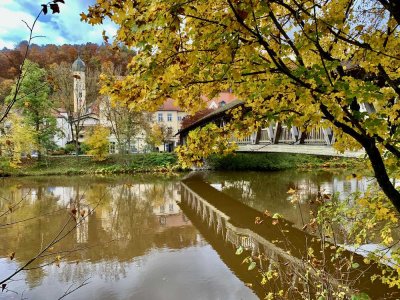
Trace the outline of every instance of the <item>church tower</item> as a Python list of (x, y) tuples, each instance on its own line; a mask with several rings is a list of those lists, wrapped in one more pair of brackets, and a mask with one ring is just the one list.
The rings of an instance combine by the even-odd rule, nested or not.
[(86, 111), (86, 97), (85, 76), (86, 66), (79, 56), (78, 57), (72, 65), (72, 69), (74, 81), (74, 113), (81, 115), (85, 113)]

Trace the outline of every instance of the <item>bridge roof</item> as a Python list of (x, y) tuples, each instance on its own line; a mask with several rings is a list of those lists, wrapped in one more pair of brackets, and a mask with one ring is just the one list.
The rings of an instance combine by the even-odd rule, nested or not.
[(203, 126), (220, 117), (226, 114), (226, 112), (230, 110), (231, 109), (244, 105), (244, 101), (239, 99), (231, 102), (215, 110), (196, 121), (186, 127), (179, 130), (177, 134), (176, 135), (184, 133), (194, 129), (198, 127)]

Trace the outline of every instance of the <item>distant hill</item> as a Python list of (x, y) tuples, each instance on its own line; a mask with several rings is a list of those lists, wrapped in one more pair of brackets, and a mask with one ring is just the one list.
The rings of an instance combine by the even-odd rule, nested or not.
[[(52, 44), (41, 46), (33, 44), (30, 49), (28, 59), (29, 59), (37, 63), (42, 67), (47, 68), (54, 63), (57, 64), (64, 62), (72, 64), (77, 57), (79, 52), (81, 57), (85, 62), (89, 69), (93, 69), (100, 70), (102, 64), (108, 62), (112, 62), (115, 68), (119, 69), (122, 76), (126, 73), (126, 67), (128, 63), (134, 55), (134, 51), (129, 50), (126, 48), (121, 48), (117, 51), (112, 49), (107, 45), (100, 45), (92, 43), (88, 43), (84, 45), (71, 45), (67, 44), (60, 46), (54, 45)], [(5, 48), (0, 51), (0, 83), (8, 79), (12, 79), (16, 78), (18, 72), (18, 68), (22, 61), (26, 50), (27, 42), (22, 42), (13, 49), (9, 49)]]

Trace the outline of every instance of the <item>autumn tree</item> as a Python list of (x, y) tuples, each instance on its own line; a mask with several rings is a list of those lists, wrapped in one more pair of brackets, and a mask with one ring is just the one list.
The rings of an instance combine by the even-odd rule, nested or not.
[[(127, 106), (119, 102), (117, 103), (111, 101), (109, 97), (106, 95), (100, 98), (100, 103), (99, 103), (101, 119), (106, 120), (107, 125), (110, 129), (117, 142), (118, 153), (124, 153), (129, 152), (134, 143), (135, 137), (149, 131), (150, 127), (149, 120), (151, 116), (149, 113), (130, 110)], [(107, 62), (102, 65), (102, 73), (117, 76), (122, 76), (122, 71), (120, 66), (116, 65), (111, 62)]]
[[(53, 14), (60, 13), (60, 8), (59, 3), (65, 3), (64, 0), (53, 0), (41, 5), (41, 9), (39, 11), (32, 24), (29, 24), (23, 20), (21, 21), (25, 24), (29, 31), (29, 37), (27, 41), (23, 43), (23, 49), (21, 55), (20, 60), (16, 60), (13, 65), (13, 69), (15, 70), (15, 86), (13, 94), (9, 98), (7, 102), (0, 108), (0, 123), (5, 121), (12, 108), (19, 98), (19, 93), (21, 85), (25, 77), (24, 72), (24, 65), (27, 60), (32, 46), (32, 42), (34, 38), (39, 37), (34, 35), (34, 30), (37, 22), (42, 15), (46, 15), (50, 10)], [(4, 55), (10, 63), (10, 57), (1, 52), (4, 60)], [(41, 88), (41, 86), (36, 86), (34, 90), (29, 92), (33, 92)]]
[[(112, 99), (127, 103), (132, 107), (151, 110), (161, 105), (167, 95), (174, 98), (181, 107), (194, 111), (202, 106), (199, 95), (205, 94), (210, 97), (223, 90), (230, 88), (240, 99), (244, 99), (247, 110), (234, 110), (235, 119), (220, 132), (227, 137), (233, 132), (252, 131), (272, 121), (281, 121), (290, 126), (308, 124), (308, 129), (319, 126), (333, 127), (337, 141), (335, 145), (339, 150), (364, 148), (370, 161), (378, 183), (392, 203), (400, 210), (400, 194), (389, 179), (400, 158), (399, 139), (400, 105), (397, 100), (400, 95), (400, 77), (399, 36), (400, 12), (398, 0), (355, 1), (351, 0), (263, 0), (173, 1), (97, 1), (82, 18), (92, 24), (97, 24), (108, 17), (119, 26), (115, 41), (136, 49), (139, 53), (132, 59), (130, 75), (120, 80), (104, 80)], [(205, 155), (219, 148), (208, 148), (204, 145)]]
[(103, 97), (100, 103), (100, 114), (102, 114), (107, 121), (107, 125), (109, 125), (111, 132), (114, 136), (117, 142), (118, 152), (123, 153), (129, 152), (132, 146), (134, 146), (135, 137), (141, 134), (149, 131), (150, 127), (148, 120), (148, 113), (132, 111), (126, 107), (111, 103), (109, 97)]
[(151, 126), (150, 130), (147, 134), (146, 139), (146, 143), (152, 147), (154, 149), (161, 145), (162, 145), (163, 151), (167, 150), (165, 148), (165, 143), (171, 139), (172, 137), (172, 133), (168, 128), (168, 127), (163, 124), (153, 124), (153, 126)]
[(88, 145), (89, 149), (88, 153), (89, 155), (93, 155), (93, 159), (97, 161), (102, 161), (106, 159), (108, 155), (109, 151), (109, 140), (108, 140), (110, 133), (109, 129), (105, 127), (100, 126), (96, 126), (92, 131), (90, 135), (86, 140), (86, 144)]
[[(23, 72), (24, 79), (20, 87), (19, 94), (19, 98), (15, 106), (17, 108), (22, 112), (22, 114), (26, 119), (27, 124), (31, 125), (32, 129), (34, 132), (36, 139), (37, 150), (39, 151), (39, 158), (42, 150), (47, 150), (54, 147), (54, 137), (57, 133), (56, 120), (53, 114), (54, 105), (49, 96), (50, 88), (47, 82), (47, 74), (45, 70), (41, 68), (36, 64), (28, 60), (25, 62)], [(8, 99), (11, 98), (16, 87), (14, 86), (12, 91)], [(38, 85), (42, 88), (37, 89)]]
[(27, 120), (15, 114), (11, 113), (8, 118), (7, 122), (2, 123), (0, 129), (0, 139), (1, 155), (7, 158), (7, 160), (12, 167), (17, 167), (21, 163), (21, 159), (23, 154), (28, 154), (37, 147), (36, 143), (37, 139), (35, 132), (33, 132), (30, 124), (25, 121)]

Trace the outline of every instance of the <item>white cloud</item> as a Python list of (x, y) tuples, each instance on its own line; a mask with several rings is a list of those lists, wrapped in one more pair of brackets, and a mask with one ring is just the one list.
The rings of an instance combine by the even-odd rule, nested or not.
[[(70, 0), (64, 5), (60, 4), (61, 13), (40, 18), (35, 27), (34, 34), (46, 36), (43, 38), (37, 38), (34, 42), (38, 44), (50, 44), (48, 43), (61, 44), (67, 43), (76, 44), (80, 44), (89, 42), (98, 43), (102, 43), (102, 32), (104, 28), (107, 32), (108, 36), (112, 37), (116, 31), (116, 26), (107, 20), (102, 26), (94, 26), (81, 22), (79, 14), (86, 9), (90, 3), (88, 1)], [(21, 1), (5, 0), (1, 0), (0, 9), (0, 42), (0, 48), (6, 47), (10, 48), (21, 41), (26, 40), (29, 36), (29, 31), (21, 20), (25, 20), (29, 24), (33, 23), (35, 16), (27, 11), (27, 2), (30, 7), (38, 7), (37, 13), (41, 7), (36, 0), (25, 0), (25, 6)]]

